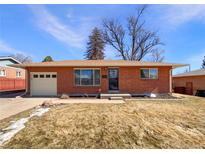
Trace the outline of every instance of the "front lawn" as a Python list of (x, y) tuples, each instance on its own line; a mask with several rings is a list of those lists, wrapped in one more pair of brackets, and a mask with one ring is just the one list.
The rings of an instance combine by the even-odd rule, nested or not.
[(4, 148), (205, 148), (205, 98), (202, 98), (191, 97), (184, 100), (166, 100), (161, 101), (153, 100), (127, 101), (127, 103), (121, 104), (69, 104), (65, 106), (60, 106), (53, 108), (43, 116), (39, 118), (37, 117), (34, 118), (26, 124), (26, 128), (20, 132), (8, 142), (4, 144)]

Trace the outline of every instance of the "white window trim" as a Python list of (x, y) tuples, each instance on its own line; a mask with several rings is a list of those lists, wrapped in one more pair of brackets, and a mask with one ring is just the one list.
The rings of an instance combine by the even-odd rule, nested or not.
[[(140, 68), (140, 79), (147, 80), (158, 80), (159, 79), (159, 75), (158, 77), (159, 73), (158, 68)], [(141, 74), (141, 70), (145, 70), (145, 69), (149, 70), (149, 78), (142, 78)], [(150, 70), (152, 69), (156, 69), (157, 71), (157, 78), (150, 78)]]
[(0, 71), (4, 71), (6, 73), (4, 75), (0, 74), (1, 77), (5, 77), (6, 75), (7, 74), (5, 69), (0, 69)]
[(21, 73), (22, 72), (17, 70), (16, 73), (16, 77), (19, 78), (22, 76)]
[[(101, 86), (101, 69), (99, 68), (74, 68), (74, 84), (75, 86), (86, 87), (96, 87)], [(81, 75), (81, 70), (99, 70), (100, 72), (100, 84), (96, 84), (98, 85), (94, 84), (95, 80), (94, 71), (93, 72), (92, 76), (93, 74), (93, 84), (91, 85), (82, 85), (81, 82), (81, 78), (80, 80), (80, 84), (76, 84), (75, 81), (75, 72), (76, 70), (80, 70), (80, 77)]]
[[(34, 79), (33, 74), (34, 75), (38, 75), (38, 78), (34, 78), (37, 79), (39, 79), (41, 74), (45, 74), (43, 75), (50, 74), (52, 77), (52, 75), (56, 75), (56, 79), (57, 77), (57, 73), (55, 72), (30, 72), (30, 78), (33, 79)], [(42, 78), (41, 77), (41, 79), (42, 79)]]

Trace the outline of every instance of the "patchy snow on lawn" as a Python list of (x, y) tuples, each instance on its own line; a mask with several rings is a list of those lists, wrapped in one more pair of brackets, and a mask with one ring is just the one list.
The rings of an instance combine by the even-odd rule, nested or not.
[(24, 128), (25, 128), (25, 123), (29, 121), (29, 119), (35, 116), (41, 117), (39, 116), (41, 116), (45, 113), (49, 111), (50, 108), (45, 108), (39, 107), (41, 108), (37, 108), (29, 117), (23, 118), (20, 119), (16, 121), (12, 121), (12, 124), (6, 128), (2, 130), (4, 131), (2, 132), (0, 132), (0, 144), (1, 146), (4, 142), (9, 140), (10, 139), (21, 130)]
[(30, 118), (34, 116), (38, 116), (39, 117), (43, 115), (44, 113), (48, 112), (50, 108), (38, 108), (35, 112), (30, 115)]
[(151, 98), (156, 98), (158, 96), (156, 94), (152, 93), (150, 95)]

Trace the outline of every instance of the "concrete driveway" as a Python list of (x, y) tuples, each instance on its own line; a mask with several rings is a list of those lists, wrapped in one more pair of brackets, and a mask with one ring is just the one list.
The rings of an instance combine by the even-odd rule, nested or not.
[(0, 120), (2, 120), (3, 119), (19, 113), (26, 110), (30, 109), (43, 103), (43, 101), (50, 99), (48, 98), (0, 98)]
[(124, 101), (122, 100), (117, 100), (99, 99), (68, 99), (50, 98), (42, 98), (35, 97), (31, 98), (0, 98), (0, 120), (11, 116), (17, 114), (21, 112), (32, 108), (36, 106), (40, 105), (46, 100), (52, 100), (53, 103), (62, 103), (66, 104), (81, 103), (114, 103), (112, 104), (120, 103), (124, 103)]

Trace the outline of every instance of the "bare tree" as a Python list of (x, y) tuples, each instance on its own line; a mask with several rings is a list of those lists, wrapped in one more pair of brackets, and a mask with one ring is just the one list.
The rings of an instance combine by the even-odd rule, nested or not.
[(16, 53), (16, 54), (10, 56), (12, 57), (19, 61), (19, 62), (24, 63), (28, 63), (32, 62), (32, 58), (30, 56), (26, 56), (26, 55), (20, 53)]
[(164, 58), (163, 53), (165, 52), (162, 50), (156, 50), (151, 53), (151, 57), (150, 61), (155, 62), (163, 62)]
[(146, 5), (142, 5), (144, 6), (138, 8), (137, 11), (137, 15), (135, 16), (131, 16), (127, 18), (127, 22), (128, 24), (126, 28), (120, 23), (117, 20), (113, 19), (108, 20), (108, 19), (103, 20), (104, 34), (104, 38), (107, 44), (108, 44), (115, 48), (118, 52), (118, 56), (120, 56), (125, 60), (135, 60), (139, 61), (143, 59), (143, 57), (149, 53), (151, 53), (156, 50), (156, 47), (161, 44), (162, 44), (159, 38), (155, 32), (150, 31), (145, 28), (145, 23), (144, 19), (142, 22), (142, 19), (144, 12), (146, 8)]

